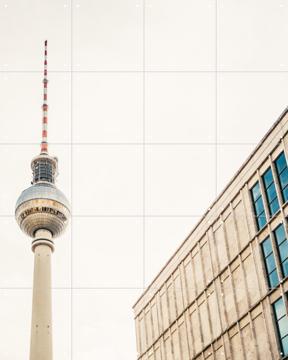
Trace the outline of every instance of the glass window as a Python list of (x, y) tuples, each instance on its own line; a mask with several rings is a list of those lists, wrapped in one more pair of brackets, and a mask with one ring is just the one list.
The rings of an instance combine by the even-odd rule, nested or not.
[(276, 213), (279, 209), (279, 203), (277, 198), (273, 200), (269, 205), (270, 214), (272, 215)]
[(260, 196), (261, 195), (259, 182), (257, 182), (252, 189), (253, 200), (256, 201)]
[(262, 177), (267, 199), (269, 210), (269, 212), (271, 216), (276, 213), (279, 209), (279, 204), (277, 196), (276, 189), (275, 185), (271, 168), (269, 167), (263, 175)]
[(268, 280), (271, 288), (272, 288), (276, 287), (279, 283), (279, 279), (278, 274), (276, 269), (270, 273), (268, 277)]
[(269, 187), (270, 184), (274, 182), (272, 172), (270, 167), (264, 174), (263, 177), (263, 181), (265, 186), (268, 187)]
[(279, 184), (280, 184), (283, 201), (284, 202), (286, 202), (288, 199), (288, 171), (286, 159), (283, 151), (276, 159), (275, 162), (276, 171), (278, 176)]
[(287, 168), (281, 173), (280, 178), (280, 184), (282, 188), (285, 188), (287, 186), (288, 182), (288, 170)]
[(262, 246), (263, 252), (265, 257), (269, 256), (273, 251), (272, 248), (271, 241), (268, 241), (271, 239), (268, 239), (263, 241)]
[(283, 298), (279, 299), (277, 299), (279, 300), (274, 303), (274, 309), (276, 316), (276, 318), (277, 320), (283, 317), (286, 313), (284, 303), (282, 299)]
[(276, 167), (278, 172), (281, 173), (287, 166), (286, 159), (283, 151), (277, 158), (275, 161)]
[(281, 352), (283, 356), (288, 355), (288, 320), (284, 302), (282, 297), (275, 302), (273, 304), (274, 314), (278, 335), (281, 348)]
[(267, 222), (266, 218), (265, 213), (262, 213), (262, 215), (259, 215), (257, 219), (257, 223), (258, 229), (259, 229), (263, 228), (266, 224)]
[(284, 231), (284, 227), (282, 224), (280, 225), (275, 229), (274, 234), (275, 232), (275, 237), (278, 245), (280, 245), (286, 238), (285, 229)]
[(280, 261), (281, 263), (282, 273), (284, 277), (288, 276), (288, 241), (286, 238), (285, 230), (283, 224), (280, 224), (274, 231), (274, 235), (275, 237), (279, 255)]
[(255, 214), (256, 218), (257, 228), (259, 230), (267, 223), (262, 196), (261, 193), (259, 182), (257, 180), (257, 183), (252, 187), (251, 192), (254, 209)]
[(266, 259), (266, 264), (268, 273), (270, 273), (274, 270), (276, 269), (276, 265), (274, 255), (272, 252)]
[(269, 286), (271, 288), (272, 288), (276, 287), (279, 283), (279, 279), (276, 267), (276, 264), (274, 254), (272, 248), (271, 240), (268, 236), (262, 243), (261, 245), (266, 269)]
[(286, 277), (288, 274), (288, 260), (286, 260), (282, 263), (283, 271), (283, 272), (285, 275)]

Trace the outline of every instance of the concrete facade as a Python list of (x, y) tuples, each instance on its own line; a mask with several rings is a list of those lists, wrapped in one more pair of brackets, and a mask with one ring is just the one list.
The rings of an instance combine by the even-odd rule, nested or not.
[[(279, 279), (279, 284), (274, 288), (269, 287), (261, 245), (268, 235), (273, 239), (273, 231), (282, 222), (287, 236), (288, 230), (287, 224), (288, 204), (283, 202), (274, 162), (278, 155), (283, 151), (288, 162), (288, 109), (286, 109), (265, 136), (224, 190), (210, 207), (187, 238), (165, 265), (134, 306), (138, 356), (140, 360), (240, 359), (284, 359), (283, 355), (272, 304), (282, 296), (286, 309), (286, 318), (288, 311), (287, 300), (288, 278), (282, 274), (277, 251), (273, 246)], [(262, 194), (264, 194), (262, 176), (269, 166), (272, 169), (280, 208), (273, 216), (269, 216), (267, 199), (263, 196), (265, 210), (267, 217), (267, 223), (261, 230), (257, 229), (256, 219), (251, 196), (251, 189), (258, 180), (261, 185)]]

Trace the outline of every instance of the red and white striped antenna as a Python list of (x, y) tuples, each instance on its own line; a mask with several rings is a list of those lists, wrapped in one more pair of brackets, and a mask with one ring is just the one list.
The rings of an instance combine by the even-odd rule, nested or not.
[(48, 154), (47, 132), (48, 118), (48, 113), (47, 92), (48, 83), (47, 74), (47, 40), (45, 40), (44, 45), (45, 48), (44, 53), (44, 68), (43, 89), (43, 102), (42, 109), (43, 113), (42, 120), (42, 133), (41, 150), (41, 154)]

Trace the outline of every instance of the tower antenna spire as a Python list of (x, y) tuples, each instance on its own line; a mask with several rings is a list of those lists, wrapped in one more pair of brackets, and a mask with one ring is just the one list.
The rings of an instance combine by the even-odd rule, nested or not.
[(47, 132), (48, 118), (48, 113), (47, 92), (48, 83), (47, 72), (47, 40), (45, 40), (44, 45), (44, 68), (43, 89), (43, 102), (42, 109), (43, 113), (42, 118), (42, 133), (41, 150), (41, 154), (48, 154)]

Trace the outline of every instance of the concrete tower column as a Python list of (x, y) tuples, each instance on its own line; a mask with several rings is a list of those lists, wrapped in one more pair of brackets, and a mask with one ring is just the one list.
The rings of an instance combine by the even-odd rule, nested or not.
[(54, 248), (53, 247), (52, 234), (47, 230), (38, 230), (32, 243), (32, 249), (34, 252), (34, 268), (33, 291), (32, 319), (31, 332), (30, 360), (53, 360), (52, 345), (52, 312), (51, 289), (51, 255)]

